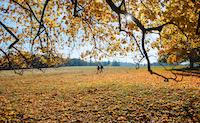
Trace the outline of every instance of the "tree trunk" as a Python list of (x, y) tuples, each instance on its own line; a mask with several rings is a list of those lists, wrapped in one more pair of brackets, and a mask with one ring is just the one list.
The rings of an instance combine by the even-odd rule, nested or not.
[(190, 68), (194, 68), (194, 61), (192, 59), (191, 57), (189, 63), (190, 61)]

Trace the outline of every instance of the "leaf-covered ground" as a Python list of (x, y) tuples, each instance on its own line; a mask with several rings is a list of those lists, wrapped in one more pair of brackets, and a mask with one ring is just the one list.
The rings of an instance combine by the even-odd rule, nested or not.
[[(0, 122), (68, 122), (72, 122), (76, 123), (81, 122), (148, 122), (177, 122), (181, 123), (196, 122), (194, 123), (200, 122), (200, 78), (193, 76), (184, 76), (183, 81), (179, 82), (171, 81), (167, 83), (161, 78), (150, 75), (145, 69), (137, 70), (133, 68), (106, 68), (103, 74), (96, 74), (96, 68), (73, 67), (71, 68), (67, 68), (49, 69), (44, 73), (33, 70), (25, 73), (23, 76), (17, 75), (10, 71), (1, 71), (0, 78)], [(167, 76), (171, 76), (171, 74), (158, 68), (157, 71), (166, 75)]]

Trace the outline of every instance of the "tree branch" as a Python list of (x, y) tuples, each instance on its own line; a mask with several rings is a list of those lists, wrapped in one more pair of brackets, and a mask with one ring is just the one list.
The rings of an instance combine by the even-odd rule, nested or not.
[(43, 19), (45, 12), (46, 6), (47, 8), (48, 2), (51, 0), (46, 0), (44, 6), (43, 11), (42, 9), (42, 13), (39, 24), (39, 28), (37, 34), (38, 35), (39, 35), (41, 28), (43, 24)]
[(19, 3), (15, 0), (11, 0), (22, 8), (27, 11), (31, 11)]
[(199, 11), (198, 18), (196, 31), (196, 35), (200, 35), (200, 13)]
[(145, 37), (146, 31), (143, 31), (142, 34), (142, 49), (145, 57), (147, 61), (147, 65), (148, 71), (152, 74), (151, 66), (149, 58), (147, 52), (145, 48)]
[(5, 56), (8, 61), (9, 66), (12, 70), (12, 62), (10, 60), (9, 56), (4, 50), (0, 48), (0, 50)]
[[(118, 14), (122, 14), (126, 15), (130, 14), (126, 12), (128, 11), (122, 10), (121, 9), (121, 8), (116, 6), (113, 2), (112, 0), (106, 0), (107, 4), (109, 5), (112, 10)], [(142, 23), (136, 18), (132, 15), (131, 14), (132, 18), (132, 19), (141, 30), (145, 30), (145, 29)]]
[(2, 25), (7, 32), (13, 37), (15, 38), (15, 40), (9, 47), (10, 50), (19, 40), (17, 36), (16, 38), (16, 36), (12, 31), (11, 32), (9, 28), (0, 21), (0, 25)]

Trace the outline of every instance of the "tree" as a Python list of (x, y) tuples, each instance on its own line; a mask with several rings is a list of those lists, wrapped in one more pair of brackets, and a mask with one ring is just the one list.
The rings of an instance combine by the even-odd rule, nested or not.
[[(200, 60), (200, 54), (199, 56), (200, 48), (200, 37), (199, 39), (200, 33), (199, 27), (200, 23), (200, 13), (199, 8), (200, 6), (199, 1), (171, 1), (171, 5), (166, 6), (169, 8), (164, 15), (163, 18), (168, 19), (170, 16), (176, 25), (179, 25), (179, 28), (174, 27), (176, 26), (171, 25), (167, 28), (164, 29), (161, 33), (162, 33), (161, 38), (156, 41), (158, 42), (155, 42), (154, 46), (158, 46), (159, 50), (160, 59), (166, 59), (163, 61), (170, 63), (174, 63), (186, 61), (190, 61), (190, 66), (192, 69), (194, 62), (199, 62)], [(172, 11), (176, 9), (176, 11)], [(162, 43), (160, 43), (161, 41), (162, 39)]]
[(176, 64), (183, 62), (189, 61), (190, 65), (189, 63), (190, 68), (193, 68), (194, 67), (194, 63), (196, 63), (200, 65), (200, 48), (196, 48), (188, 50), (184, 49), (180, 49), (182, 48), (178, 49), (179, 48), (174, 49), (173, 48), (175, 47), (169, 47), (171, 48), (167, 50), (165, 49), (164, 51), (160, 51), (159, 57), (159, 61), (163, 63)]
[[(92, 50), (82, 54), (82, 57), (92, 56), (102, 58), (108, 56), (116, 55), (117, 53), (124, 55), (129, 52), (140, 52), (143, 57), (146, 58), (148, 71), (152, 74), (155, 74), (162, 77), (167, 80), (169, 79), (153, 71), (152, 71), (146, 45), (149, 43), (145, 36), (157, 32), (162, 39), (167, 35), (168, 30), (174, 30), (183, 38), (188, 37), (187, 39), (191, 44), (199, 45), (199, 27), (200, 23), (198, 18), (199, 16), (199, 8), (200, 2), (193, 0), (184, 0), (180, 1), (176, 0), (131, 0), (127, 1), (123, 0), (87, 0), (89, 1), (81, 0), (43, 0), (45, 1), (37, 0), (10, 0), (7, 7), (2, 6), (2, 11), (4, 15), (0, 22), (2, 33), (1, 43), (7, 42), (12, 43), (8, 46), (9, 52), (15, 52), (20, 53), (24, 48), (26, 43), (30, 45), (28, 52), (47, 54), (51, 59), (55, 54), (57, 48), (66, 45), (71, 47), (75, 44), (80, 45), (84, 45), (89, 44), (93, 46)], [(9, 20), (13, 20), (17, 22), (16, 26), (9, 27), (7, 21)], [(7, 55), (8, 49), (0, 48), (4, 55)], [(192, 25), (191, 30), (196, 29), (196, 35), (189, 30)], [(137, 36), (133, 33), (141, 31), (141, 35)], [(167, 46), (164, 40), (162, 47)], [(189, 9), (182, 9), (185, 7), (189, 7)], [(191, 22), (186, 22), (188, 18)], [(176, 37), (176, 35), (174, 34), (170, 36)], [(176, 40), (173, 40), (174, 42), (180, 43)], [(160, 44), (156, 45), (159, 49)]]
[[(31, 65), (33, 69), (34, 68), (38, 68), (38, 69), (50, 67), (55, 67), (60, 64), (63, 64), (64, 61), (67, 61), (67, 59), (64, 59), (60, 56), (59, 58), (58, 56), (53, 59), (49, 59), (48, 56), (43, 55), (39, 54), (33, 54), (35, 55), (30, 54), (27, 52), (20, 52), (24, 55), (22, 56), (26, 56), (26, 60), (25, 62), (23, 58), (21, 58), (21, 55), (17, 54), (15, 54), (11, 53), (6, 56), (1, 57), (0, 60), (0, 70), (5, 70), (5, 69), (9, 70), (10, 69), (14, 70), (23, 69), (30, 68), (26, 65)], [(29, 63), (26, 63), (27, 62)]]
[(120, 63), (116, 61), (113, 61), (112, 64), (112, 66), (120, 66)]

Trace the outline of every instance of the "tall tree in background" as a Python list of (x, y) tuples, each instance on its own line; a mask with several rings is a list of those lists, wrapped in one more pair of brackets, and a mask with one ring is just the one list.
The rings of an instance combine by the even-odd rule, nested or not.
[[(168, 49), (177, 49), (175, 48), (169, 48), (174, 46), (167, 43), (173, 44), (179, 47), (186, 47), (183, 51), (190, 51), (191, 49), (198, 48), (199, 44), (199, 21), (200, 1), (196, 0), (149, 0), (70, 0), (4, 0), (1, 4), (1, 15), (3, 15), (0, 22), (2, 32), (0, 42), (5, 47), (1, 47), (2, 54), (7, 56), (10, 52), (20, 54), (25, 61), (28, 61), (25, 54), (21, 53), (23, 51), (42, 54), (47, 54), (48, 59), (52, 59), (56, 53), (58, 48), (62, 48), (66, 46), (71, 47), (75, 45), (80, 46), (91, 45), (92, 49), (87, 51), (82, 54), (82, 57), (96, 57), (101, 58), (118, 54), (125, 55), (128, 53), (140, 52), (142, 57), (146, 59), (148, 67), (148, 71), (152, 74), (155, 74), (164, 78), (167, 80), (169, 79), (153, 71), (152, 71), (147, 48), (149, 44), (149, 40), (146, 40), (146, 35), (156, 33), (160, 35), (160, 38), (152, 45), (158, 48), (160, 52), (170, 52)], [(140, 35), (136, 35), (136, 33), (140, 32)]]
[(171, 63), (175, 63), (179, 62), (188, 61), (190, 62), (190, 67), (192, 68), (194, 63), (196, 62), (200, 62), (200, 14), (200, 10), (199, 1), (192, 0), (194, 1), (173, 1), (167, 6), (167, 10), (163, 17), (166, 19), (171, 18), (174, 23), (179, 26), (181, 30), (177, 29), (175, 26), (171, 25), (164, 29), (162, 32), (161, 38), (156, 41), (158, 42), (155, 42), (154, 46), (157, 46), (159, 50), (160, 59), (165, 59), (166, 62)]

